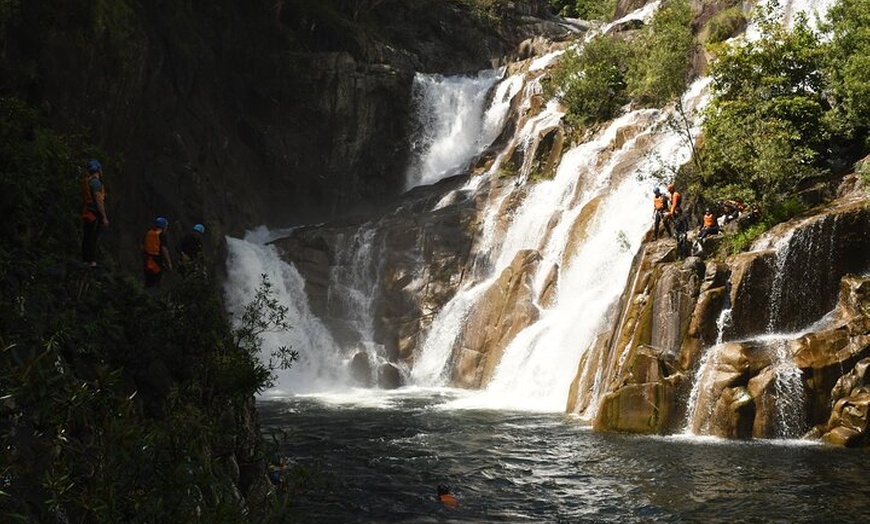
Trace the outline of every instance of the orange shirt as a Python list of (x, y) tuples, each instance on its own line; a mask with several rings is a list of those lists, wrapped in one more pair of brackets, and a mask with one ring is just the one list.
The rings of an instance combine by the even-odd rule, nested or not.
[(678, 191), (674, 191), (671, 197), (671, 203), (670, 214), (677, 214), (681, 213), (681, 206), (680, 208), (681, 200), (681, 195)]

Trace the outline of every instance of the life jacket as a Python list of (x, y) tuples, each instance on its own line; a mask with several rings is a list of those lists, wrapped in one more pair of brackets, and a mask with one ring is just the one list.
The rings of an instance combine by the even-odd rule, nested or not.
[(716, 223), (716, 219), (715, 217), (712, 213), (708, 214), (706, 212), (703, 218), (703, 226), (706, 228), (713, 227)]
[(662, 196), (661, 194), (655, 197), (654, 198), (654, 207), (656, 211), (665, 210), (666, 206), (666, 199), (663, 194)]
[(678, 191), (674, 191), (671, 197), (671, 207), (670, 212), (675, 215), (678, 215), (682, 213), (681, 204), (681, 195)]
[(156, 274), (162, 272), (161, 255), (161, 239), (162, 229), (154, 227), (146, 231), (143, 246), (145, 257), (145, 270), (151, 273)]
[(94, 174), (90, 174), (83, 178), (82, 189), (83, 204), (82, 211), (82, 218), (87, 221), (92, 222), (99, 219), (99, 209), (95, 197), (95, 193), (91, 188), (91, 182), (96, 179), (101, 182), (101, 189), (97, 191), (97, 198), (105, 199), (105, 188), (102, 184), (101, 180)]
[(458, 503), (457, 499), (451, 494), (447, 493), (448, 494), (439, 494), (439, 501), (444, 505), (450, 509), (454, 509), (457, 507)]

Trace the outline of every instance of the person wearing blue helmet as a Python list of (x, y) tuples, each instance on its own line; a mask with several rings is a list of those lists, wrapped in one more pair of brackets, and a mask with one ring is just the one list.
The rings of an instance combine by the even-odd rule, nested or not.
[(82, 262), (89, 267), (97, 267), (96, 258), (99, 234), (101, 229), (108, 228), (109, 224), (105, 206), (106, 191), (102, 179), (102, 166), (98, 160), (92, 159), (85, 164), (86, 173), (82, 182), (82, 197), (83, 201), (82, 210), (83, 233), (82, 238)]
[(178, 252), (180, 256), (179, 265), (179, 272), (184, 277), (197, 267), (201, 267), (202, 262), (203, 244), (203, 235), (206, 227), (199, 223), (193, 226), (192, 230), (185, 235), (178, 247)]
[(166, 232), (169, 226), (168, 220), (161, 216), (156, 218), (153, 226), (147, 231), (143, 242), (144, 264), (145, 288), (158, 288), (163, 275), (164, 271), (172, 271), (172, 263), (166, 238)]

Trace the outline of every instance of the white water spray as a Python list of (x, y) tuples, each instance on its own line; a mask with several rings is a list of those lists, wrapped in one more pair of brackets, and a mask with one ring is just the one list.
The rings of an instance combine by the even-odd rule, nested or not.
[(304, 391), (323, 391), (341, 386), (345, 381), (341, 375), (340, 352), (331, 334), (310, 310), (304, 289), (304, 280), (295, 268), (281, 259), (275, 247), (261, 243), (262, 231), (242, 239), (227, 237), (228, 256), (227, 261), (228, 275), (224, 290), (228, 309), (233, 316), (239, 317), (261, 283), (261, 276), (265, 276), (273, 286), (273, 295), (281, 305), (288, 308), (287, 318), (293, 327), (287, 332), (268, 332), (263, 334), (263, 361), (268, 361), (270, 350), (283, 346), (299, 351), (300, 359), (290, 370), (279, 371), (277, 379), (278, 387), (268, 393), (278, 395)]
[(503, 74), (503, 70), (489, 70), (472, 77), (416, 74), (414, 82), (413, 94), (419, 126), (412, 147), (413, 160), (406, 174), (406, 189), (434, 183), (442, 179), (462, 172), (474, 156), (478, 154), (491, 144), (501, 129), (513, 95), (512, 84), (502, 83), (494, 95), (493, 102), (486, 111), (489, 92)]

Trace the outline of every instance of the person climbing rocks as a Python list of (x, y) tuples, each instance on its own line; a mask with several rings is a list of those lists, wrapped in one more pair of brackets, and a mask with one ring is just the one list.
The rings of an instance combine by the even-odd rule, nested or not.
[(96, 259), (99, 235), (101, 229), (108, 228), (109, 224), (105, 203), (106, 191), (102, 178), (102, 165), (97, 159), (91, 159), (85, 165), (86, 173), (82, 181), (82, 195), (83, 199), (82, 214), (83, 229), (82, 242), (82, 262), (89, 267), (97, 267)]
[(664, 220), (664, 215), (668, 209), (668, 201), (667, 196), (662, 193), (660, 189), (657, 186), (654, 190), (654, 197), (653, 201), (654, 207), (654, 239), (658, 239), (658, 234), (660, 222), (670, 237), (671, 233), (670, 226), (666, 220)]
[(444, 484), (439, 484), (437, 488), (437, 496), (438, 500), (441, 504), (449, 509), (454, 509), (458, 506), (458, 502), (454, 495), (450, 494), (450, 487)]
[(205, 228), (203, 224), (197, 223), (193, 227), (182, 239), (178, 247), (179, 259), (179, 271), (182, 276), (186, 276), (188, 274), (201, 263), (203, 250), (203, 236), (205, 232)]
[(724, 212), (724, 224), (727, 224), (737, 219), (746, 208), (745, 204), (736, 200), (725, 200), (720, 203)]
[(680, 192), (676, 190), (675, 185), (672, 183), (667, 186), (667, 190), (670, 195), (670, 207), (667, 213), (665, 213), (665, 218), (669, 219), (672, 224), (673, 230), (675, 235), (687, 232), (687, 227), (683, 216), (682, 203), (682, 196)]
[(698, 235), (698, 241), (701, 241), (709, 235), (715, 235), (720, 233), (717, 219), (710, 208), (706, 208), (703, 218), (703, 222)]
[(172, 263), (167, 245), (166, 233), (169, 226), (168, 220), (161, 216), (156, 218), (154, 225), (146, 232), (143, 243), (144, 263), (145, 288), (158, 288), (164, 271), (172, 271)]

